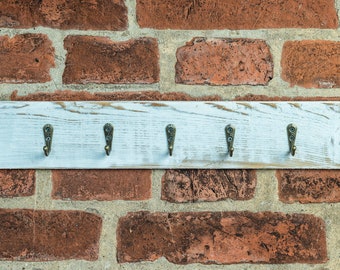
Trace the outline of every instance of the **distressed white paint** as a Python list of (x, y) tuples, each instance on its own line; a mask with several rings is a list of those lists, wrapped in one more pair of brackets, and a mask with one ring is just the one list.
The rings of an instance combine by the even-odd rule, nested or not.
[[(0, 102), (0, 168), (340, 168), (340, 103), (304, 102), (158, 102)], [(42, 129), (47, 122), (55, 128), (50, 156), (45, 157), (43, 152), (44, 140)], [(104, 149), (105, 143), (103, 125), (108, 122), (115, 126), (111, 156), (106, 156)], [(298, 128), (296, 141), (297, 151), (294, 157), (290, 156), (286, 128), (289, 123), (294, 123)], [(233, 158), (228, 156), (224, 127), (231, 123), (236, 129)], [(169, 157), (165, 130), (166, 124), (175, 124), (177, 130), (173, 155)]]

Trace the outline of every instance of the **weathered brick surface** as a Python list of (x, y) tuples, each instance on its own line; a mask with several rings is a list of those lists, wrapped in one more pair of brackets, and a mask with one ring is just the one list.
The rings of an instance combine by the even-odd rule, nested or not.
[(41, 0), (37, 1), (18, 0), (14, 1), (0, 1), (0, 27), (13, 28), (28, 28), (40, 26), (63, 29), (73, 29), (114, 30), (122, 30), (127, 28), (127, 9), (123, 0), (89, 0), (85, 1), (79, 0)]
[(92, 93), (84, 91), (58, 90), (54, 92), (38, 92), (26, 95), (18, 95), (18, 91), (14, 91), (11, 95), (11, 100), (16, 101), (77, 101), (81, 100), (94, 101), (109, 100), (114, 101), (118, 100), (122, 101), (126, 100), (155, 101), (153, 100), (162, 101), (218, 101), (222, 98), (216, 95), (212, 95), (200, 97), (194, 97), (184, 93), (176, 92), (161, 93), (157, 91), (143, 91), (109, 92), (98, 92)]
[(51, 80), (50, 73), (50, 68), (55, 66), (54, 59), (54, 49), (51, 42), (46, 35), (40, 34), (20, 34), (22, 35), (17, 35), (11, 38), (8, 36), (0, 36), (0, 61), (1, 65), (0, 74), (0, 83), (31, 83), (46, 82)]
[(340, 101), (340, 97), (339, 96), (325, 97), (320, 96), (310, 97), (296, 96), (292, 97), (282, 96), (274, 96), (272, 97), (264, 95), (260, 95), (248, 94), (247, 95), (235, 97), (234, 101), (321, 101), (319, 102), (326, 101)]
[(274, 1), (270, 0), (260, 1), (236, 0), (220, 1), (222, 0), (211, 0), (207, 1), (199, 0), (165, 0), (161, 1), (149, 0), (137, 0), (137, 19), (140, 26), (149, 28), (164, 29), (248, 29), (275, 28), (337, 28), (338, 22), (334, 1), (325, 0), (313, 1), (302, 0), (302, 1), (289, 0), (283, 1)]
[(30, 196), (34, 194), (35, 190), (35, 170), (0, 170), (0, 197), (15, 197)]
[[(170, 101), (221, 100), (218, 95), (196, 97), (176, 91), (195, 91), (195, 85), (234, 85), (225, 89), (238, 93), (251, 93), (233, 100), (257, 101), (340, 101), (334, 90), (332, 96), (317, 97), (311, 92), (312, 97), (296, 96), (296, 89), (278, 89), (284, 80), (293, 88), (340, 88), (340, 63), (338, 10), (339, 0), (288, 0), (284, 1), (262, 0), (135, 0), (2, 0), (0, 4), (0, 54), (0, 99), (6, 99), (12, 90), (11, 100), (25, 101), (156, 100)], [(337, 236), (338, 222), (334, 209), (328, 205), (326, 213), (320, 213), (320, 205), (308, 205), (308, 214), (297, 214), (296, 208), (287, 203), (340, 203), (340, 180), (338, 170), (276, 170), (279, 198), (271, 203), (278, 210), (286, 202), (285, 213), (261, 212), (222, 212), (224, 203), (204, 203), (208, 212), (200, 212), (201, 202), (234, 200), (235, 210), (245, 207), (239, 200), (253, 200), (257, 181), (255, 170), (165, 170), (162, 179), (161, 194), (152, 194), (151, 180), (152, 170), (52, 170), (52, 191), (40, 190), (42, 197), (50, 196), (50, 203), (59, 209), (54, 210), (0, 209), (0, 268), (26, 269), (31, 261), (74, 260), (101, 260), (78, 266), (93, 268), (125, 268), (119, 263), (149, 261), (164, 257), (174, 264), (212, 264), (265, 263), (270, 268), (290, 268), (290, 264), (282, 267), (273, 264), (298, 263), (319, 264), (328, 261), (326, 246), (330, 248), (329, 263), (319, 266), (337, 270)], [(34, 198), (11, 198), (35, 195), (35, 170), (0, 170), (0, 198), (9, 209)], [(112, 226), (106, 226), (102, 234), (102, 217), (78, 210), (64, 211), (74, 205), (73, 201), (83, 209), (106, 208), (104, 201), (121, 200), (147, 200), (152, 199), (149, 203), (126, 202), (117, 204), (135, 212), (151, 206), (157, 213), (139, 212), (129, 213)], [(99, 84), (87, 88), (92, 92), (82, 91), (81, 85), (70, 87), (74, 90), (55, 91), (51, 88), (52, 78), (56, 84)], [(149, 88), (162, 91), (134, 91), (133, 86), (108, 86), (113, 92), (106, 92), (105, 84), (155, 84)], [(249, 31), (241, 32), (239, 38), (228, 39), (228, 34), (215, 33), (219, 29), (243, 30), (251, 29), (251, 36), (264, 39), (250, 39)], [(192, 202), (193, 212), (167, 213), (182, 210), (184, 206), (174, 203)], [(46, 263), (38, 263), (41, 268), (63, 268), (66, 263)], [(208, 94), (211, 87), (207, 86), (196, 91), (195, 95)], [(255, 93), (273, 94), (272, 90), (288, 96), (260, 96)], [(103, 219), (110, 222), (115, 209), (106, 213)], [(282, 74), (272, 81), (274, 68)], [(306, 40), (310, 33), (313, 37), (320, 35), (320, 40)], [(160, 195), (167, 209), (159, 209)], [(108, 236), (116, 230), (117, 242)], [(276, 63), (281, 60), (281, 66), (273, 66), (272, 52)], [(255, 205), (265, 194), (256, 194)], [(312, 215), (314, 213), (327, 221), (327, 233), (323, 220)], [(170, 31), (166, 29), (199, 30), (199, 31)], [(46, 83), (33, 85), (31, 90), (25, 83)], [(268, 208), (260, 202), (258, 211)], [(117, 248), (117, 256), (112, 257), (112, 249)], [(1, 83), (23, 84), (10, 87)], [(277, 28), (277, 31), (255, 30)], [(281, 43), (283, 49), (282, 54), (277, 49)], [(130, 266), (142, 268), (144, 263)], [(105, 248), (99, 252), (100, 241)], [(163, 81), (164, 76), (170, 76), (170, 80)], [(319, 31), (310, 28), (331, 29)], [(297, 32), (289, 28), (301, 28)], [(204, 38), (192, 38), (200, 34)], [(264, 85), (269, 87), (253, 87), (257, 85)], [(135, 27), (135, 18), (140, 27)], [(163, 29), (158, 31), (143, 28)], [(52, 200), (71, 200), (66, 202)], [(61, 47), (64, 40), (64, 52)], [(276, 186), (275, 180), (270, 184)]]
[(340, 87), (340, 42), (332, 41), (322, 41), (305, 40), (301, 41), (286, 41), (283, 47), (281, 63), (282, 69), (282, 77), (285, 81), (289, 82), (291, 86), (298, 85), (307, 88), (331, 88)]
[(162, 178), (162, 199), (172, 202), (185, 202), (208, 201), (216, 201), (225, 199), (246, 200), (253, 198), (256, 185), (256, 170), (167, 170)]
[(276, 174), (279, 184), (279, 194), (280, 200), (286, 203), (300, 202), (301, 203), (318, 203), (325, 202), (329, 203), (334, 202), (340, 202), (340, 172), (337, 170), (277, 170)]
[(151, 261), (163, 256), (172, 263), (180, 264), (199, 263), (209, 264), (214, 263), (220, 264), (243, 263), (322, 263), (327, 261), (325, 225), (322, 220), (312, 215), (298, 214), (287, 214), (267, 212), (260, 213), (240, 212), (218, 212), (164, 213), (137, 212), (128, 214), (124, 217), (120, 218), (117, 231), (117, 258), (120, 263), (126, 262)]
[(66, 65), (63, 76), (63, 82), (67, 84), (105, 83), (121, 84), (132, 83), (155, 83), (159, 81), (159, 56), (157, 40), (153, 38), (142, 38), (121, 42), (114, 42), (105, 37), (83, 36), (67, 36), (64, 42), (64, 46), (67, 51)]
[(1, 241), (0, 248), (0, 260), (38, 261), (61, 260), (72, 259), (95, 260), (98, 258), (100, 233), (101, 233), (102, 219), (97, 215), (80, 211), (63, 211), (23, 210), (13, 209), (15, 210), (0, 209), (0, 237)]
[(243, 39), (216, 39), (194, 38), (184, 46), (177, 50), (176, 77), (176, 82), (186, 84), (199, 84), (222, 85), (239, 85), (243, 84), (256, 85), (266, 85), (273, 78), (273, 62), (269, 47), (263, 40)]
[(151, 170), (52, 170), (52, 177), (53, 184), (52, 197), (55, 199), (88, 200), (148, 200), (151, 196)]

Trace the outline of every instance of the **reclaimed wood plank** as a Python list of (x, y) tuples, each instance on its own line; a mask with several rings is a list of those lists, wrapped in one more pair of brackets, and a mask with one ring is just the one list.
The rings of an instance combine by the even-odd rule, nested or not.
[[(39, 169), (66, 168), (276, 168), (340, 168), (340, 102), (158, 102), (133, 102), (0, 102), (0, 168), (35, 168)], [(51, 124), (54, 129), (51, 154), (46, 158), (43, 151), (44, 137), (42, 129), (45, 124)], [(297, 150), (295, 156), (290, 155), (286, 128), (289, 123), (294, 123), (298, 129), (296, 140)], [(111, 154), (107, 156), (104, 149), (105, 143), (103, 128), (106, 122), (115, 126)], [(224, 129), (229, 123), (236, 128), (233, 157), (229, 157)], [(165, 128), (169, 124), (176, 125), (176, 134), (173, 155), (169, 157)]]

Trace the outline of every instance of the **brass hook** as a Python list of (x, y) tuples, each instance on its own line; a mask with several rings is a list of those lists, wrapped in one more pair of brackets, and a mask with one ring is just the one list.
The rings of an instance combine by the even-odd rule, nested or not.
[(106, 144), (106, 146), (104, 148), (106, 152), (106, 155), (109, 156), (112, 148), (112, 143), (114, 128), (110, 123), (106, 123), (103, 128), (104, 129), (104, 133)]
[(170, 124), (166, 126), (166, 134), (167, 138), (168, 146), (169, 155), (172, 156), (173, 151), (174, 147), (174, 144), (176, 132), (176, 127), (174, 125)]
[(52, 143), (53, 133), (53, 129), (52, 125), (48, 124), (46, 124), (43, 128), (44, 137), (45, 141), (45, 147), (44, 145), (43, 150), (45, 154), (45, 156), (48, 156), (50, 154)]
[(289, 124), (287, 127), (287, 131), (289, 146), (290, 153), (294, 156), (297, 148), (296, 149), (295, 143), (297, 131), (297, 126), (293, 124)]
[(226, 137), (228, 149), (228, 151), (231, 158), (233, 155), (234, 150), (233, 146), (235, 134), (235, 128), (231, 125), (227, 125), (225, 128)]

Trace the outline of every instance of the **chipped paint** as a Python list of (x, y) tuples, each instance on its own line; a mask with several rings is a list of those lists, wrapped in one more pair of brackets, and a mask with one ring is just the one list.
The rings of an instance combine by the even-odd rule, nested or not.
[(234, 110), (228, 108), (223, 105), (217, 103), (213, 103), (209, 102), (205, 104), (210, 105), (220, 110), (221, 110), (234, 113), (245, 115), (249, 115), (247, 113), (241, 112)]
[(278, 107), (276, 103), (261, 103), (261, 104), (272, 107), (272, 108), (277, 109)]
[(152, 102), (154, 103), (150, 103), (150, 106), (157, 107), (168, 107), (168, 105), (164, 103), (158, 103)]
[(251, 103), (237, 102), (238, 105), (241, 105), (247, 108), (252, 109), (253, 109), (253, 105), (252, 107)]
[(296, 108), (301, 109), (301, 104), (295, 102), (293, 103), (289, 102), (288, 104)]

